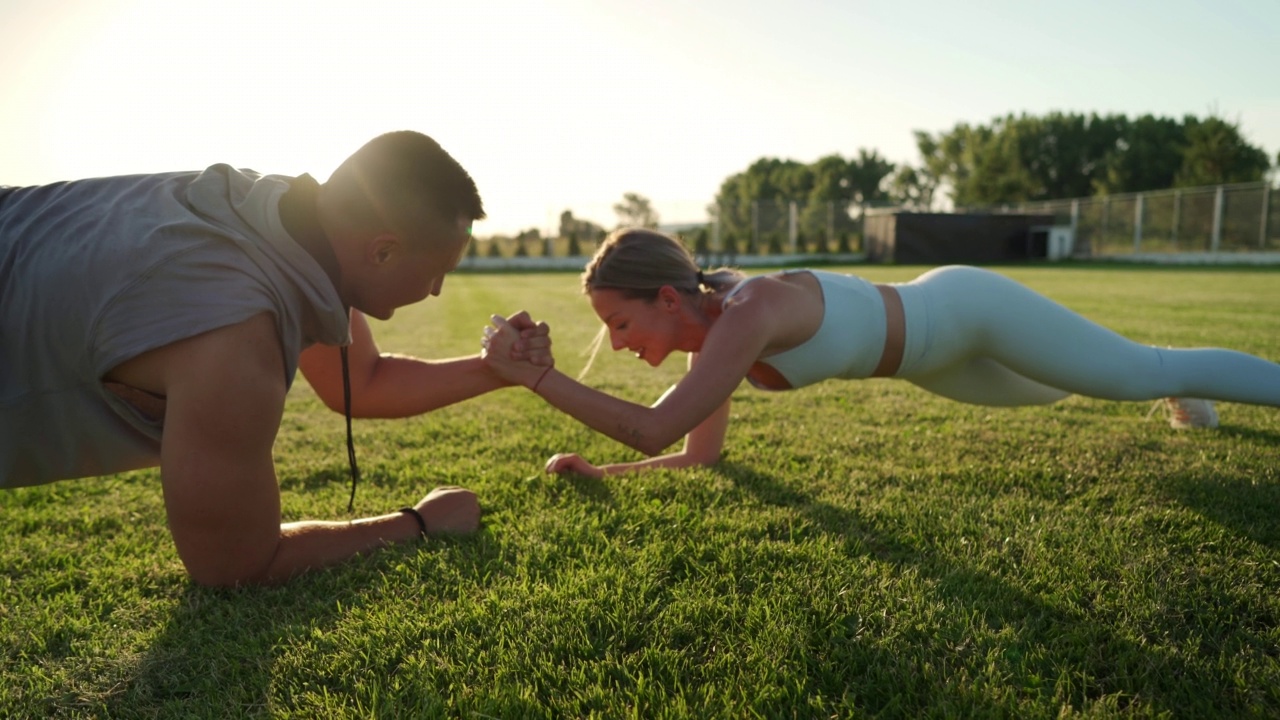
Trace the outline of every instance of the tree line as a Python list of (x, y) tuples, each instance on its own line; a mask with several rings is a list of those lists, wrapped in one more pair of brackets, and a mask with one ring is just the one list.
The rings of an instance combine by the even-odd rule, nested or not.
[[(729, 251), (777, 252), (793, 226), (808, 250), (844, 250), (867, 208), (888, 204), (921, 211), (934, 209), (943, 190), (956, 207), (994, 205), (1263, 180), (1272, 164), (1266, 152), (1248, 142), (1235, 124), (1217, 116), (1177, 118), (1053, 112), (1042, 116), (1008, 114), (984, 124), (957, 123), (953, 128), (935, 133), (913, 131), (920, 160), (917, 165), (891, 163), (874, 150), (860, 149), (854, 157), (831, 154), (809, 163), (763, 156), (723, 181), (707, 213), (718, 222), (722, 246)], [(558, 236), (569, 243), (569, 255), (602, 237), (606, 228), (563, 211)], [(614, 208), (620, 226), (657, 226), (659, 219), (647, 198), (629, 192)], [(521, 249), (528, 240), (545, 241), (536, 229), (522, 233)], [(706, 245), (705, 232), (693, 242)]]

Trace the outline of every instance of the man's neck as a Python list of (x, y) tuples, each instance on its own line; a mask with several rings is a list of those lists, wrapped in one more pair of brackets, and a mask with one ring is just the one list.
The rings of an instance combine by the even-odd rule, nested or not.
[(279, 201), (280, 218), (288, 234), (312, 256), (328, 276), (336, 291), (341, 289), (341, 272), (336, 254), (320, 223), (317, 205), (319, 185), (311, 176), (304, 174), (290, 181), (290, 188)]

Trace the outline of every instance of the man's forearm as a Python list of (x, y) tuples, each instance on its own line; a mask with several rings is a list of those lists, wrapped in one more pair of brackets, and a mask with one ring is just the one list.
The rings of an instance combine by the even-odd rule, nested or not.
[(281, 525), (279, 544), (270, 565), (255, 581), (263, 583), (274, 583), (284, 581), (304, 571), (336, 564), (355, 556), (397, 542), (420, 538), (420, 530), (414, 518), (405, 513), (398, 513), (343, 522), (303, 521)]
[(468, 399), (509, 385), (494, 374), (477, 356), (435, 361), (396, 355), (382, 355), (376, 363), (367, 381), (357, 387), (353, 381), (352, 402), (352, 414), (357, 417), (374, 418), (392, 418), (413, 416)]

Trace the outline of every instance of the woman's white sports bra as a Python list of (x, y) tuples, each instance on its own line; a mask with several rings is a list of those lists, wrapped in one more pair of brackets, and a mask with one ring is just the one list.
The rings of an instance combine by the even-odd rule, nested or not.
[[(810, 338), (795, 347), (758, 360), (778, 371), (794, 389), (832, 378), (850, 379), (870, 377), (877, 366), (884, 349), (886, 337), (886, 315), (883, 299), (874, 284), (856, 276), (811, 269), (792, 269), (781, 274), (807, 272), (817, 279), (822, 290), (824, 310), (821, 326)], [(744, 280), (726, 294), (724, 302), (728, 301), (751, 282), (763, 276)], [(769, 390), (752, 380), (753, 386)]]

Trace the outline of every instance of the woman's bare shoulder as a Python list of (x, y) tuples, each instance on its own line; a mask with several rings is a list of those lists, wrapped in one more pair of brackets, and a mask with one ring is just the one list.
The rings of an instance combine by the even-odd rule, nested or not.
[(811, 272), (799, 270), (755, 276), (743, 281), (725, 298), (724, 305), (726, 309), (733, 305), (743, 305), (759, 307), (776, 307), (777, 302), (802, 301), (808, 296), (821, 295), (821, 285)]
[(741, 330), (749, 328), (767, 335), (767, 346), (773, 350), (795, 344), (795, 338), (811, 336), (821, 322), (823, 311), (823, 298), (819, 281), (810, 273), (802, 272), (758, 276), (749, 281), (738, 293), (726, 300), (720, 320)]
[(772, 341), (790, 335), (795, 324), (808, 325), (809, 315), (819, 319), (822, 314), (822, 289), (811, 273), (775, 273), (754, 278), (734, 296), (724, 302), (721, 320), (730, 320), (731, 324), (748, 325), (759, 331), (768, 331)]

